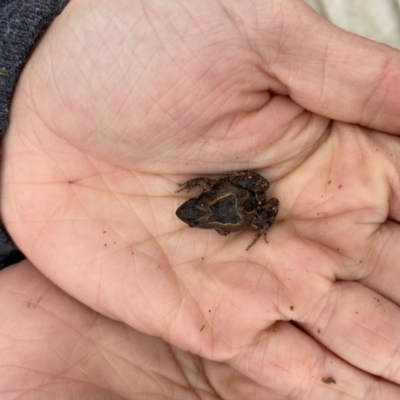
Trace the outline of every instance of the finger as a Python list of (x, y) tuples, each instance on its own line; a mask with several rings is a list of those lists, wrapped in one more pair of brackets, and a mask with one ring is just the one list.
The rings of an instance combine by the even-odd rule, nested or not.
[[(265, 257), (264, 264), (268, 265), (275, 280), (269, 291), (270, 296), (274, 299), (276, 308), (273, 317), (278, 320), (292, 320), (301, 325), (309, 334), (347, 362), (367, 372), (400, 384), (400, 360), (396, 356), (400, 341), (400, 310), (397, 305), (374, 291), (356, 282), (335, 281), (334, 270), (335, 261), (324, 246), (308, 243), (301, 239), (283, 237), (283, 230), (276, 226), (274, 241), (280, 241), (278, 254), (285, 254), (284, 258), (274, 254), (270, 258)], [(266, 310), (269, 310), (270, 304), (264, 302), (267, 306)]]
[[(400, 388), (391, 383), (372, 376), (350, 365), (331, 353), (306, 334), (291, 324), (282, 322), (276, 324), (270, 329), (261, 335), (256, 343), (241, 352), (240, 356), (233, 359), (230, 364), (244, 375), (249, 376), (261, 386), (273, 391), (284, 398), (313, 399), (361, 399), (365, 400), (386, 399), (397, 399), (400, 395)], [(213, 365), (214, 371), (218, 369), (218, 365)], [(211, 371), (207, 376), (212, 376)]]
[(397, 97), (400, 92), (400, 53), (396, 50), (384, 45), (363, 38), (347, 32), (326, 21), (303, 2), (281, 1), (278, 8), (275, 2), (263, 2), (259, 14), (265, 17), (263, 23), (265, 28), (257, 39), (257, 45), (265, 62), (264, 67), (270, 74), (286, 85), (290, 97), (299, 104), (316, 113), (338, 120), (358, 124), (392, 133), (398, 133), (400, 128), (400, 105)]
[(356, 282), (336, 282), (324, 300), (322, 299), (316, 306), (315, 318), (307, 316), (308, 321), (301, 324), (302, 328), (317, 339), (333, 352), (349, 363), (369, 373), (399, 384), (400, 380), (400, 361), (397, 354), (400, 343), (400, 310), (398, 306), (372, 290)]

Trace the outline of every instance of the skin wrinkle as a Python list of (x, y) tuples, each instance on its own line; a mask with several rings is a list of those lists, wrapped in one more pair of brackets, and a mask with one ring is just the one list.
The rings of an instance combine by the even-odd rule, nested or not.
[[(321, 302), (315, 303), (315, 306), (311, 308), (310, 314), (314, 316), (313, 320), (305, 323), (300, 321), (294, 321), (297, 323), (309, 334), (315, 339), (318, 338), (323, 337), (325, 332), (329, 330), (328, 328), (330, 319), (334, 313), (334, 307), (329, 307), (328, 306), (328, 301), (332, 296), (333, 292), (334, 294), (333, 288), (334, 280), (332, 284), (324, 297), (326, 298), (325, 304), (321, 304)], [(326, 318), (326, 317), (322, 315), (324, 311), (330, 308), (331, 310), (330, 317)], [(321, 324), (321, 320), (327, 321)]]
[[(146, 7), (144, 7), (144, 13), (147, 17), (147, 19), (149, 22), (152, 27), (153, 25), (153, 31), (155, 35), (158, 39), (159, 44), (163, 46), (164, 50), (166, 51), (169, 56), (171, 62), (177, 67), (178, 67), (181, 72), (184, 75), (188, 78), (188, 77), (184, 69), (180, 67), (180, 65), (175, 62), (175, 57), (171, 54), (168, 51), (168, 46), (163, 44), (163, 41), (158, 33), (158, 31), (152, 23), (152, 19), (146, 12)], [(179, 38), (181, 39), (181, 42), (185, 43), (184, 38), (178, 34), (180, 32), (174, 29), (175, 33), (177, 33)], [(162, 100), (162, 96), (158, 99), (151, 99), (155, 102), (154, 103), (159, 105), (159, 101)], [(165, 93), (165, 97), (172, 91), (174, 87), (172, 87)], [(186, 46), (186, 51), (191, 52), (192, 50), (190, 47)], [(168, 28), (174, 28), (174, 24), (170, 24)], [(179, 84), (179, 80), (176, 84), (178, 86)], [(196, 54), (192, 54), (193, 58)], [(163, 111), (168, 111), (165, 109), (163, 109)]]
[[(329, 98), (329, 94), (328, 96), (325, 91), (327, 90), (325, 85), (323, 83), (322, 85), (322, 89), (320, 95), (320, 99), (321, 103), (324, 103), (324, 99)], [(326, 81), (326, 77), (328, 74), (327, 69), (328, 67), (324, 62), (322, 66), (321, 81), (324, 82)], [(325, 58), (329, 52), (328, 49), (330, 43), (330, 39), (332, 38), (328, 38), (327, 42), (326, 40), (325, 53)]]
[[(276, 274), (272, 274), (277, 284), (276, 294), (277, 292), (276, 300), (272, 303), (274, 304), (275, 312), (281, 316), (275, 320), (279, 321), (289, 321), (292, 319), (292, 315), (285, 315), (285, 310), (287, 310), (287, 305), (292, 303), (288, 297), (286, 293), (290, 292), (284, 282), (283, 278)], [(284, 306), (281, 305), (284, 304)]]
[(162, 386), (157, 379), (160, 375), (152, 372), (154, 371), (148, 370), (143, 371), (138, 364), (130, 362), (130, 358), (116, 352), (117, 351), (113, 352), (106, 348), (99, 346), (94, 340), (93, 343), (94, 347), (100, 349), (99, 353), (103, 354), (103, 359), (106, 360), (109, 367), (115, 374), (120, 379), (125, 383), (127, 388), (129, 387), (129, 375), (125, 378), (119, 373), (119, 369), (118, 369), (112, 365), (116, 363), (114, 359), (113, 362), (109, 361), (109, 357), (106, 357), (108, 353), (115, 357), (117, 360), (126, 362), (130, 365), (132, 369), (138, 370), (140, 376), (136, 379), (139, 381), (143, 375), (149, 378), (153, 378), (152, 380), (158, 383)]
[[(387, 235), (383, 235), (381, 229), (377, 230), (371, 233), (370, 236), (371, 246), (368, 248), (366, 253), (364, 253), (363, 262), (363, 266), (366, 273), (366, 275), (363, 275), (363, 279), (367, 278), (374, 268), (376, 263), (374, 260), (373, 253), (378, 254), (383, 254), (377, 251), (373, 252), (373, 249), (382, 249), (382, 253), (383, 252), (385, 247), (386, 247), (385, 242), (382, 242), (382, 238), (385, 237), (387, 240)], [(370, 270), (369, 273), (366, 270), (368, 263), (369, 260), (371, 260)], [(379, 257), (377, 261), (379, 262)]]
[[(235, 81), (235, 76), (237, 75), (232, 76), (231, 74), (224, 73), (224, 79), (216, 86), (212, 89), (208, 96), (212, 98), (215, 92), (220, 92), (220, 97), (215, 96), (215, 104), (219, 104), (221, 100), (228, 92), (234, 85), (229, 83), (230, 80)], [(234, 57), (230, 57), (224, 64), (217, 63), (209, 66), (204, 72), (203, 76), (200, 76), (200, 78), (210, 75), (214, 78), (215, 74), (213, 72), (214, 67), (216, 69), (229, 70), (229, 66), (232, 61), (235, 62)], [(207, 108), (203, 111), (207, 111), (210, 109), (215, 111), (214, 103), (209, 103)], [(223, 101), (222, 104), (231, 102), (231, 96), (227, 96), (229, 97)], [(227, 114), (233, 113), (234, 109), (231, 108), (230, 110), (225, 112)], [(215, 113), (213, 112), (205, 114), (211, 116)], [(237, 44), (235, 44), (234, 48), (237, 49)], [(199, 61), (202, 60), (198, 57)]]
[(388, 217), (392, 216), (390, 212), (390, 210), (394, 208), (392, 204), (394, 203), (390, 201), (390, 197), (396, 197), (400, 195), (398, 194), (394, 193), (399, 191), (400, 184), (400, 180), (397, 171), (393, 168), (392, 167), (388, 178), (388, 180), (390, 188), (388, 197), (387, 202), (388, 202), (387, 207), (389, 211)]
[[(209, 317), (208, 307), (203, 307), (199, 305), (197, 309), (200, 315), (202, 315), (204, 320), (204, 325), (211, 330), (214, 331), (213, 327), (215, 323), (215, 319), (218, 314), (218, 311), (221, 306), (221, 303), (225, 301), (225, 295), (221, 296), (219, 301), (212, 306), (213, 311), (211, 321), (208, 320), (210, 319), (206, 316), (208, 315)], [(214, 279), (211, 275), (208, 275), (214, 288), (218, 286), (218, 280)], [(191, 298), (195, 303), (195, 297), (193, 296)], [(182, 280), (181, 282), (184, 287), (185, 282)], [(221, 336), (218, 340), (222, 340)], [(212, 261), (210, 261), (209, 264), (212, 264)], [(204, 308), (204, 312), (202, 311)], [(189, 286), (188, 283), (187, 286)]]
[(232, 25), (236, 28), (236, 32), (242, 37), (243, 37), (248, 40), (247, 41), (249, 44), (248, 36), (246, 35), (246, 31), (249, 27), (245, 25), (247, 25), (241, 17), (240, 13), (237, 13), (232, 9), (231, 13), (228, 8), (224, 5), (222, 1), (218, 3), (221, 5), (221, 9), (228, 18)]
[[(137, 284), (136, 287), (136, 292), (135, 296), (141, 298), (147, 302), (143, 304), (142, 309), (150, 310), (152, 314), (158, 315), (155, 311), (157, 307), (152, 305), (152, 296), (146, 294), (146, 290), (142, 289), (141, 285)], [(162, 320), (154, 321), (154, 330), (158, 326), (165, 320), (171, 320), (174, 315), (172, 311), (168, 314), (163, 315)], [(135, 316), (141, 324), (145, 325), (145, 316)], [(125, 287), (128, 294), (131, 293), (131, 287), (127, 284), (123, 286), (122, 292), (125, 292)], [(131, 311), (128, 306), (128, 304), (123, 304), (129, 315)], [(141, 280), (135, 272), (135, 282), (139, 283)], [(121, 310), (114, 310), (115, 314), (120, 318)], [(135, 254), (140, 252), (139, 250), (135, 249)], [(151, 268), (150, 264), (143, 268)], [(169, 299), (168, 302), (175, 301), (175, 299)], [(148, 254), (148, 258), (151, 259), (151, 258)]]
[[(40, 131), (38, 135), (38, 130), (35, 129), (33, 134), (32, 137), (27, 137), (23, 135), (18, 135), (18, 139), (25, 144), (29, 144), (31, 146), (25, 146), (28, 147), (31, 152), (33, 147), (36, 151), (36, 153), (39, 153), (42, 147), (40, 137), (41, 139)], [(33, 108), (31, 102), (30, 102), (28, 103), (27, 104), (28, 108), (32, 113), (33, 114), (29, 114), (29, 117), (33, 119), (30, 115), (34, 115), (36, 111), (34, 106)], [(39, 120), (42, 125), (46, 128), (48, 128), (44, 120), (40, 118)], [(46, 155), (48, 156), (46, 157), (50, 159), (50, 155)]]
[[(148, 369), (144, 371), (140, 368), (139, 369), (139, 364), (135, 363), (133, 367), (139, 370), (142, 375), (148, 378), (152, 378), (152, 381), (156, 382), (161, 387), (166, 386), (162, 382), (162, 376), (160, 372), (153, 368)], [(101, 349), (101, 352), (104, 356), (104, 360), (109, 360), (106, 356), (108, 353), (113, 355), (116, 358), (125, 362), (130, 363), (130, 358), (127, 357), (115, 351), (111, 351), (103, 346), (98, 346), (95, 340), (90, 340), (97, 348)], [(113, 365), (116, 362), (110, 363), (112, 362), (106, 362), (109, 366), (115, 373), (115, 375), (119, 375), (118, 369), (114, 368)], [(179, 384), (178, 380), (174, 380), (168, 379), (169, 382), (174, 382), (178, 384), (182, 389), (186, 386)], [(123, 380), (128, 388), (129, 386), (129, 380)], [(138, 382), (141, 378), (140, 377), (136, 379)]]
[[(323, 297), (326, 299), (325, 303), (321, 305), (321, 301), (316, 302), (310, 314), (314, 316), (313, 321), (307, 321), (306, 323), (298, 321), (301, 327), (308, 327), (305, 331), (315, 338), (318, 338), (326, 332), (329, 332), (329, 327), (338, 306), (338, 297), (339, 299), (338, 290), (334, 288), (335, 280), (326, 279), (330, 284), (325, 293)], [(314, 327), (318, 327), (320, 330), (320, 334), (315, 332)], [(317, 315), (314, 314), (318, 307), (319, 311)], [(324, 312), (328, 312), (327, 316), (323, 315)], [(330, 304), (328, 303), (334, 298), (333, 302)], [(322, 319), (325, 323), (320, 323)]]
[(400, 351), (400, 346), (398, 343), (397, 345), (394, 349), (393, 353), (393, 357), (388, 360), (388, 364), (386, 369), (383, 370), (384, 374), (393, 377), (394, 381), (395, 380), (399, 373), (399, 366), (398, 368), (395, 364), (395, 359), (398, 355)]
[(365, 111), (367, 110), (369, 105), (372, 101), (376, 102), (379, 97), (379, 90), (382, 90), (381, 87), (387, 87), (386, 92), (389, 87), (389, 84), (392, 77), (391, 70), (391, 64), (394, 63), (393, 59), (395, 55), (395, 50), (388, 47), (386, 58), (382, 60), (382, 65), (378, 68), (378, 72), (381, 71), (379, 79), (376, 80), (376, 85), (373, 89), (371, 93), (365, 99), (365, 107), (363, 108), (364, 112), (361, 116), (361, 124), (367, 126), (368, 126), (374, 122), (374, 117), (378, 118), (381, 113), (381, 109), (383, 105), (385, 97), (381, 98), (380, 102), (381, 106), (377, 108), (376, 113), (373, 115)]
[[(369, 331), (375, 334), (377, 334), (377, 333), (374, 329), (374, 331), (371, 330), (363, 324), (356, 322), (355, 324), (359, 326), (361, 328)], [(375, 357), (372, 357), (371, 353), (373, 354), (375, 354), (370, 351), (371, 349), (367, 349), (370, 350), (365, 352), (366, 357), (367, 356), (370, 356), (371, 360), (374, 361), (375, 361)], [(384, 370), (383, 369), (379, 371), (375, 371), (375, 374), (379, 374), (378, 373), (381, 375)], [(357, 341), (353, 341), (354, 345), (359, 347), (358, 343)], [(381, 338), (386, 339), (385, 337), (380, 334), (378, 334)], [(361, 346), (360, 349), (362, 350)]]
[[(374, 273), (374, 269), (376, 265), (380, 265), (380, 256), (386, 252), (386, 248), (388, 244), (388, 236), (384, 235), (380, 232), (375, 232), (372, 238), (373, 239), (368, 254), (366, 254), (365, 260), (362, 265), (364, 272), (361, 276), (360, 282), (364, 282), (368, 287), (367, 281)], [(373, 257), (372, 253), (373, 253), (372, 249), (380, 249), (380, 251), (374, 252), (379, 257)], [(368, 260), (371, 260), (369, 264)]]
[[(209, 108), (210, 106), (211, 110), (213, 108), (213, 104), (210, 104)], [(192, 55), (195, 57), (197, 57), (197, 55)], [(215, 88), (215, 90), (219, 89), (220, 88)], [(190, 50), (192, 49), (187, 49)], [(167, 92), (166, 95), (168, 94)], [(166, 111), (165, 109), (164, 111)], [(195, 120), (194, 122), (196, 122)], [(172, 60), (172, 57), (171, 58)], [(171, 89), (172, 91), (172, 88)]]
[[(191, 363), (190, 365), (185, 364), (186, 367), (188, 367), (186, 371), (182, 368), (180, 368), (180, 369), (181, 374), (185, 377), (187, 384), (192, 388), (196, 387), (192, 384), (192, 380), (190, 376), (192, 374), (197, 376), (198, 374), (198, 369), (200, 369), (204, 372), (204, 368), (203, 363), (199, 362), (197, 363), (197, 368), (193, 368)], [(210, 384), (208, 379), (206, 383), (208, 388), (204, 387), (202, 388), (202, 392), (206, 394), (210, 394), (211, 396)], [(172, 348), (171, 354), (172, 354), (174, 359), (179, 366), (179, 359)], [(207, 379), (203, 379), (204, 382)]]

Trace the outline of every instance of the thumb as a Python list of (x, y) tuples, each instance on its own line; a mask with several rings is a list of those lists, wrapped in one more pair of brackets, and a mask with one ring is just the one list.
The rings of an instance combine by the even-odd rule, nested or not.
[[(265, 15), (265, 21), (268, 26), (257, 39), (259, 48), (266, 63), (264, 68), (286, 86), (287, 92), (294, 101), (309, 110), (332, 119), (364, 126), (392, 133), (398, 133), (400, 129), (400, 52), (386, 45), (375, 42), (347, 32), (326, 21), (307, 5), (301, 1), (263, 2), (263, 9), (258, 15)], [(275, 52), (271, 50), (266, 44), (275, 43)], [(271, 19), (279, 30), (271, 29)]]

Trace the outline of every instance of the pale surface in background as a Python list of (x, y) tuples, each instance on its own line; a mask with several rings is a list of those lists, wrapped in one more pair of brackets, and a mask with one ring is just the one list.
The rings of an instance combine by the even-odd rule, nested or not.
[(336, 25), (344, 29), (376, 41), (385, 43), (400, 50), (400, 0), (304, 0), (320, 14)]

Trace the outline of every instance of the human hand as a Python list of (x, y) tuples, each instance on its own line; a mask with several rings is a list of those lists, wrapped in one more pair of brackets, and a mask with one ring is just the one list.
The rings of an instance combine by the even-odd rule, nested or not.
[[(161, 397), (179, 399), (204, 398), (211, 399), (231, 399), (238, 394), (245, 394), (249, 389), (250, 381), (225, 364), (210, 361), (175, 348), (161, 339), (142, 334), (120, 322), (110, 320), (73, 299), (44, 277), (28, 260), (0, 272), (0, 312), (1, 317), (0, 332), (0, 398), (39, 398), (44, 400), (56, 397), (63, 399), (78, 398), (82, 399), (105, 398), (143, 399), (148, 400)], [(258, 388), (259, 395), (267, 396), (271, 394), (267, 389)]]
[[(337, 390), (356, 398), (397, 398), (399, 394), (396, 351), (399, 342), (396, 246), (399, 226), (386, 218), (398, 219), (398, 138), (371, 129), (394, 133), (400, 130), (398, 52), (346, 33), (328, 24), (302, 3), (289, 1), (247, 2), (211, 2), (147, 3), (113, 2), (113, 8), (98, 2), (72, 2), (43, 38), (24, 71), (14, 97), (9, 131), (4, 144), (3, 166), (2, 215), (8, 229), (19, 246), (47, 277), (88, 306), (148, 334), (162, 336), (167, 342), (208, 359), (223, 361), (254, 381), (286, 399), (296, 391), (297, 398), (337, 398)], [(175, 195), (176, 183), (201, 175), (253, 168), (274, 183), (266, 195), (280, 199), (279, 222), (269, 232), (269, 246), (260, 241), (246, 253), (253, 231), (220, 238), (214, 231), (192, 230), (175, 218), (175, 210), (188, 194)], [(332, 376), (336, 384), (322, 383)]]

